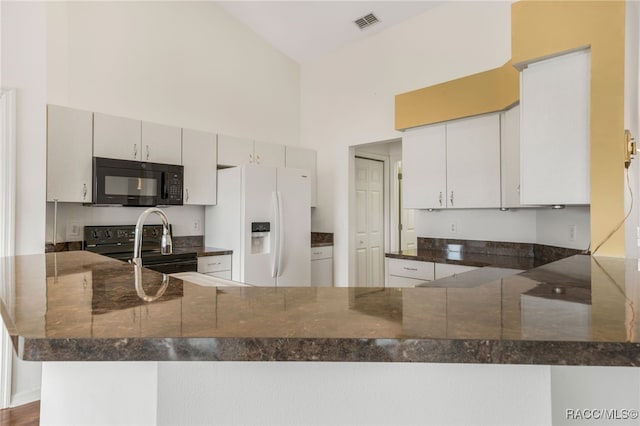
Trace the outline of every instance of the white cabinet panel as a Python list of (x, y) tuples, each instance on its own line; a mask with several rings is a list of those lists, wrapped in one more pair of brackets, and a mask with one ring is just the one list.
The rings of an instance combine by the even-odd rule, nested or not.
[(92, 157), (93, 113), (91, 112), (53, 105), (48, 105), (47, 112), (47, 201), (76, 202), (92, 202)]
[(245, 164), (253, 164), (253, 140), (220, 134), (218, 136), (218, 164), (225, 166), (237, 166)]
[(182, 129), (182, 157), (184, 169), (184, 203), (192, 205), (216, 205), (217, 181), (217, 150), (216, 135), (211, 133), (187, 129)]
[(145, 122), (141, 122), (141, 141), (143, 150), (141, 160), (147, 162), (182, 165), (181, 150), (181, 129), (178, 127), (168, 126), (160, 124)]
[(387, 258), (388, 264), (388, 274), (391, 276), (399, 276), (417, 279), (424, 281), (426, 280), (430, 281), (434, 279), (434, 263), (428, 262), (391, 258)]
[(477, 269), (477, 267), (467, 266), (463, 265), (449, 264), (435, 263), (435, 280), (447, 277)]
[(516, 106), (505, 111), (500, 114), (501, 146), (501, 207), (506, 208), (516, 208), (521, 207), (520, 200), (520, 107)]
[(447, 170), (447, 205), (451, 208), (500, 208), (500, 123), (498, 114), (492, 114), (483, 116), (454, 121), (446, 124)]
[(286, 146), (285, 151), (285, 167), (297, 168), (307, 170), (310, 174), (311, 182), (311, 207), (317, 207), (317, 155), (315, 150), (308, 149), (297, 147)]
[(333, 286), (333, 263), (332, 259), (333, 253), (333, 246), (324, 246), (322, 247), (317, 247), (311, 248), (311, 286), (324, 287), (329, 287)]
[(232, 255), (216, 255), (212, 256), (204, 256), (198, 257), (198, 261), (197, 272), (202, 273), (207, 273), (225, 271), (229, 270), (230, 271), (232, 267), (231, 263), (232, 259)]
[(403, 208), (435, 209), (446, 208), (446, 141), (445, 124), (407, 130), (404, 134), (402, 142), (403, 187)]
[(424, 284), (427, 280), (410, 278), (406, 277), (396, 276), (389, 276), (387, 287), (402, 288), (412, 288), (420, 284)]
[(279, 144), (256, 141), (254, 143), (254, 163), (258, 165), (277, 167), (285, 167), (285, 146)]
[(99, 157), (142, 161), (141, 132), (141, 121), (127, 118), (98, 113), (94, 113), (94, 133), (93, 148), (94, 156)]
[(316, 260), (332, 258), (333, 256), (333, 247), (331, 246), (322, 246), (320, 247), (313, 247), (311, 250), (311, 261)]
[(579, 51), (531, 64), (521, 72), (520, 98), (521, 114), (521, 203), (526, 204), (553, 204), (584, 205), (590, 203), (590, 112), (590, 51)]

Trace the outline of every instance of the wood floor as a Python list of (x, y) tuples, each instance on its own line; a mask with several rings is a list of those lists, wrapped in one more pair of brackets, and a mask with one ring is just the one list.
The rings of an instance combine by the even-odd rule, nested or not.
[(0, 410), (0, 426), (39, 426), (40, 401), (37, 401), (32, 403), (12, 408), (9, 408)]

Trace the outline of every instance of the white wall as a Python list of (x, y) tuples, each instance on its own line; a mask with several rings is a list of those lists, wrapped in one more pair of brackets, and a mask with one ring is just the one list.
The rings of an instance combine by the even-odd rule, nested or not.
[[(16, 143), (16, 244), (15, 251), (16, 255), (39, 253), (44, 252), (45, 222), (45, 187), (44, 172), (46, 164), (46, 77), (45, 10), (42, 3), (28, 2), (12, 2), (0, 1), (1, 15), (1, 64), (0, 85), (5, 88), (15, 88), (17, 105), (16, 118)], [(12, 376), (11, 401), (12, 405), (33, 401), (39, 398), (41, 363), (22, 362), (14, 356)]]
[(303, 145), (314, 148), (318, 151), (318, 205), (312, 216), (312, 230), (334, 232), (334, 252), (336, 284), (345, 285), (348, 281), (348, 194), (349, 146), (399, 138), (402, 134), (394, 130), (394, 95), (498, 67), (508, 61), (511, 55), (510, 2), (449, 2), (360, 42), (352, 44), (317, 61), (303, 64), (301, 68), (301, 141)]
[[(300, 99), (299, 66), (242, 25), (212, 2), (53, 2), (47, 4), (47, 102), (166, 124), (292, 145), (299, 144)], [(134, 224), (141, 209), (94, 208), (69, 204), (58, 206), (58, 241), (67, 241), (65, 227), (68, 222), (78, 222), (82, 225)], [(192, 223), (199, 221), (203, 227), (204, 207), (171, 207), (166, 210), (174, 228), (174, 235), (203, 235), (203, 229), (195, 230)], [(48, 206), (47, 223), (47, 241), (51, 241), (53, 224), (52, 206)]]

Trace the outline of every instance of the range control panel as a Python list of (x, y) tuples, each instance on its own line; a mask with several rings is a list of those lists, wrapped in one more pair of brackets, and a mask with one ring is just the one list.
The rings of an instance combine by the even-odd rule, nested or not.
[[(84, 236), (83, 249), (89, 249), (104, 246), (121, 246), (122, 248), (133, 247), (135, 231), (135, 225), (119, 225), (115, 226), (84, 226)], [(162, 236), (162, 225), (144, 225), (143, 230), (143, 244), (147, 246), (147, 243), (159, 244)]]

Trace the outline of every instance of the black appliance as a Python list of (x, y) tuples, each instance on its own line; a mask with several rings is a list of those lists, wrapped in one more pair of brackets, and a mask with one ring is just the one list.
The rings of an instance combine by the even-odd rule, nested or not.
[[(182, 272), (197, 272), (197, 253), (192, 251), (176, 249), (169, 255), (161, 255), (160, 250), (160, 242), (162, 234), (162, 225), (144, 225), (142, 241), (142, 259), (143, 267), (168, 274)], [(133, 256), (135, 225), (119, 225), (115, 226), (84, 226), (84, 236), (83, 249), (123, 261), (130, 261)]]
[(177, 165), (143, 162), (97, 157), (93, 157), (93, 196), (92, 203), (100, 205), (147, 206), (166, 205), (183, 205), (183, 179), (184, 171), (183, 166)]

